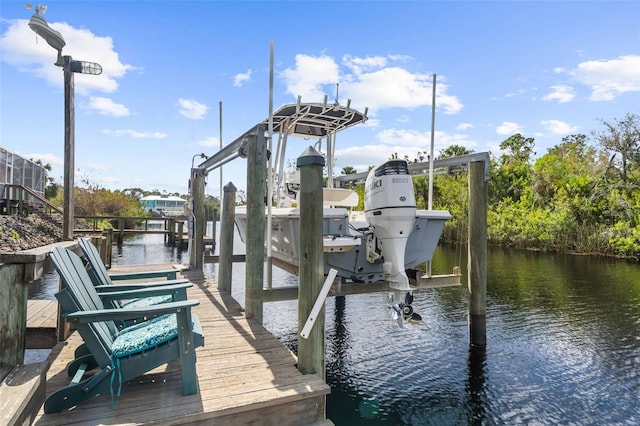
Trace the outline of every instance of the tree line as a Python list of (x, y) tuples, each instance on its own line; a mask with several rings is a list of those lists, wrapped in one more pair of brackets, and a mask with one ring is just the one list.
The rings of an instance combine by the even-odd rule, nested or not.
[[(640, 115), (628, 113), (624, 118), (611, 121), (600, 120), (604, 129), (592, 132), (590, 138), (584, 134), (573, 134), (565, 137), (543, 155), (536, 158), (534, 139), (516, 133), (500, 143), (500, 156), (491, 156), (488, 189), (488, 243), (493, 246), (640, 258)], [(434, 179), (434, 208), (449, 210), (454, 217), (446, 226), (443, 238), (451, 242), (467, 242), (468, 196), (467, 175), (462, 173), (453, 175), (436, 175)], [(428, 189), (427, 177), (416, 177), (414, 183), (418, 207), (426, 208)], [(439, 158), (468, 154), (474, 152), (461, 146), (453, 145), (439, 152)], [(427, 153), (418, 153), (418, 157), (407, 161), (421, 161)]]
[[(610, 121), (601, 120), (603, 129), (591, 132), (590, 137), (584, 134), (568, 135), (544, 154), (536, 158), (534, 139), (516, 133), (500, 143), (500, 155), (491, 155), (488, 188), (488, 241), (490, 245), (549, 251), (610, 255), (640, 259), (640, 118), (638, 114), (629, 113), (623, 118)], [(147, 191), (137, 188), (112, 191), (83, 180), (84, 185), (75, 187), (75, 215), (148, 216), (140, 204), (140, 197), (153, 194), (160, 195), (160, 190)], [(466, 243), (468, 212), (468, 182), (466, 173), (456, 173), (449, 175), (435, 175), (434, 180), (433, 208), (450, 211), (454, 218), (446, 224), (443, 239), (448, 242)], [(418, 208), (426, 208), (428, 197), (428, 177), (414, 177), (414, 186)], [(438, 159), (468, 154), (474, 151), (458, 145), (453, 145), (439, 152)], [(48, 198), (62, 206), (62, 187), (52, 182), (47, 189)], [(206, 201), (207, 209), (219, 208), (219, 199), (209, 195)], [(420, 162), (427, 159), (427, 152), (418, 152), (415, 158), (404, 157), (409, 162)], [(353, 189), (360, 194), (360, 209), (364, 199), (364, 185), (356, 185)], [(355, 168), (348, 166), (342, 169), (343, 174), (356, 173)], [(188, 195), (174, 194), (188, 200)]]

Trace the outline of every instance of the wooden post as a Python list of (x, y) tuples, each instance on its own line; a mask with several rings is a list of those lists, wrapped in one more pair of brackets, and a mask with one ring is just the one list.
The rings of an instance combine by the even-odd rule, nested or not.
[(167, 223), (167, 221), (165, 221), (165, 226), (167, 226), (166, 230), (169, 232), (167, 234), (168, 238), (168, 244), (171, 246), (175, 246), (175, 237), (176, 227), (175, 220), (173, 219), (169, 219)]
[(118, 237), (118, 241), (117, 243), (120, 247), (123, 243), (124, 237), (124, 230), (125, 222), (124, 217), (120, 217), (119, 219), (118, 217), (118, 226), (119, 230)]
[(177, 232), (175, 237), (175, 241), (177, 241), (177, 246), (179, 250), (182, 250), (183, 246), (183, 241), (184, 225), (184, 221), (180, 220), (177, 225)]
[(485, 179), (485, 163), (481, 161), (469, 162), (469, 225), (468, 248), (469, 325), (470, 345), (486, 347), (486, 297), (487, 275), (487, 224), (488, 194), (487, 183)]
[(113, 230), (112, 228), (108, 228), (104, 230), (103, 231), (103, 236), (104, 234), (106, 240), (107, 254), (107, 267), (111, 269), (112, 263), (112, 256), (113, 234)]
[(107, 240), (101, 236), (103, 235), (97, 235), (95, 236), (91, 236), (91, 241), (92, 243), (98, 250), (100, 257), (101, 260), (105, 266), (105, 268), (107, 264), (106, 251), (106, 244), (104, 244)]
[[(212, 242), (212, 247), (211, 249), (213, 254), (214, 249), (215, 251), (216, 243), (217, 221), (218, 212), (216, 208), (212, 209), (212, 216), (211, 220), (212, 224), (211, 234)], [(235, 205), (235, 199), (234, 201), (234, 207)], [(222, 200), (219, 201), (222, 203)]]
[(232, 288), (232, 271), (233, 265), (232, 261), (233, 251), (234, 229), (235, 207), (235, 202), (237, 189), (230, 181), (224, 188), (224, 196), (221, 221), (220, 246), (219, 254), (220, 253), (218, 269), (218, 289), (231, 294)]
[(23, 281), (25, 270), (24, 264), (0, 264), (0, 368), (5, 367), (11, 368), (24, 362), (27, 307), (28, 286)]
[(64, 172), (63, 195), (63, 240), (73, 240), (74, 210), (74, 173), (75, 129), (74, 84), (74, 74), (71, 69), (72, 56), (63, 56), (63, 63), (64, 85), (64, 125), (65, 129), (64, 144)]
[(247, 222), (245, 282), (245, 314), (247, 318), (257, 320), (261, 325), (263, 318), (263, 300), (262, 295), (264, 280), (265, 217), (266, 153), (266, 142), (264, 126), (259, 124), (252, 134), (248, 135), (247, 170)]
[(194, 217), (193, 232), (189, 237), (192, 243), (190, 253), (190, 268), (196, 270), (203, 270), (204, 235), (206, 227), (205, 206), (204, 199), (205, 177), (203, 169), (195, 168), (192, 171), (192, 179), (191, 183), (192, 187), (191, 195), (193, 198), (193, 211), (192, 213)]
[[(298, 369), (305, 374), (316, 374), (325, 379), (324, 328), (324, 309), (320, 311), (307, 339), (301, 338), (300, 333), (304, 326), (323, 285), (324, 272), (323, 245), (323, 196), (322, 192), (323, 182), (322, 174), (324, 163), (324, 157), (312, 147), (308, 147), (297, 160), (297, 166), (300, 170), (301, 187), (300, 192), (300, 254), (298, 300)], [(325, 419), (326, 414), (324, 401), (318, 408), (318, 419)]]

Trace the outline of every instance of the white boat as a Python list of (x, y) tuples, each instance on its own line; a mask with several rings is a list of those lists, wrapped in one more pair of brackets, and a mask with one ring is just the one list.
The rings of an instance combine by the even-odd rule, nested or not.
[[(300, 212), (298, 207), (300, 182), (298, 173), (285, 173), (285, 154), (290, 136), (315, 140), (316, 150), (324, 152), (328, 172), (327, 187), (323, 191), (324, 274), (335, 268), (343, 282), (370, 283), (387, 281), (395, 296), (395, 304), (410, 310), (411, 293), (416, 288), (411, 286), (406, 271), (431, 260), (445, 223), (451, 216), (446, 210), (417, 210), (412, 180), (407, 162), (403, 160), (390, 160), (369, 171), (365, 186), (364, 211), (354, 211), (359, 202), (357, 193), (349, 189), (333, 187), (333, 174), (336, 133), (366, 121), (366, 113), (361, 113), (346, 105), (299, 102), (283, 106), (273, 114), (273, 133), (278, 135), (275, 162), (272, 172), (274, 192), (271, 214), (271, 228), (267, 230), (267, 240), (274, 265), (297, 274), (300, 257)], [(241, 239), (246, 242), (247, 222), (246, 207), (237, 206), (235, 220)]]

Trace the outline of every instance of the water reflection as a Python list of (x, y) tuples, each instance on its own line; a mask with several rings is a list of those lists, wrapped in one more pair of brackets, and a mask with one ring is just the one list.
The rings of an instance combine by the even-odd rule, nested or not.
[(486, 424), (486, 415), (487, 399), (485, 389), (486, 348), (470, 345), (468, 356), (468, 366), (467, 371), (468, 377), (468, 381), (465, 389), (467, 394), (467, 400), (466, 404), (469, 411), (469, 415), (468, 424), (477, 425)]
[[(467, 296), (466, 286), (417, 292), (413, 306), (425, 319), (421, 324), (400, 329), (389, 319), (384, 295), (368, 294), (326, 299), (326, 352), (327, 380), (333, 390), (327, 398), (328, 417), (337, 425), (571, 424), (583, 425), (616, 424), (640, 424), (640, 414), (637, 407), (640, 396), (640, 268), (637, 263), (607, 259), (503, 250), (489, 250), (487, 305), (487, 351), (468, 347)], [(130, 239), (114, 257), (114, 263), (175, 263), (186, 261), (186, 253), (163, 245), (162, 237), (149, 235), (141, 239)], [(297, 342), (297, 302), (265, 303), (264, 325), (285, 344), (295, 351)], [(438, 250), (433, 261), (434, 273), (448, 273), (456, 265), (467, 265), (461, 250), (445, 247)], [(244, 264), (233, 264), (233, 296), (244, 303)], [(274, 286), (296, 284), (296, 277), (275, 269)], [(216, 278), (217, 265), (206, 265), (206, 272)], [(235, 253), (244, 252), (237, 237)]]

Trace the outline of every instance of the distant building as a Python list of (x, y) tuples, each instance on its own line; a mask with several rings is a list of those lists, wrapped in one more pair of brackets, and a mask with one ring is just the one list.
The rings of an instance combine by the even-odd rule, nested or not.
[(3, 213), (7, 213), (11, 210), (16, 208), (18, 202), (21, 201), (28, 208), (33, 209), (39, 207), (43, 204), (47, 175), (46, 169), (42, 166), (0, 146), (0, 203)]
[(166, 195), (151, 195), (141, 198), (140, 200), (144, 209), (149, 212), (158, 214), (164, 216), (181, 216), (185, 215), (185, 208), (186, 200), (179, 197)]

